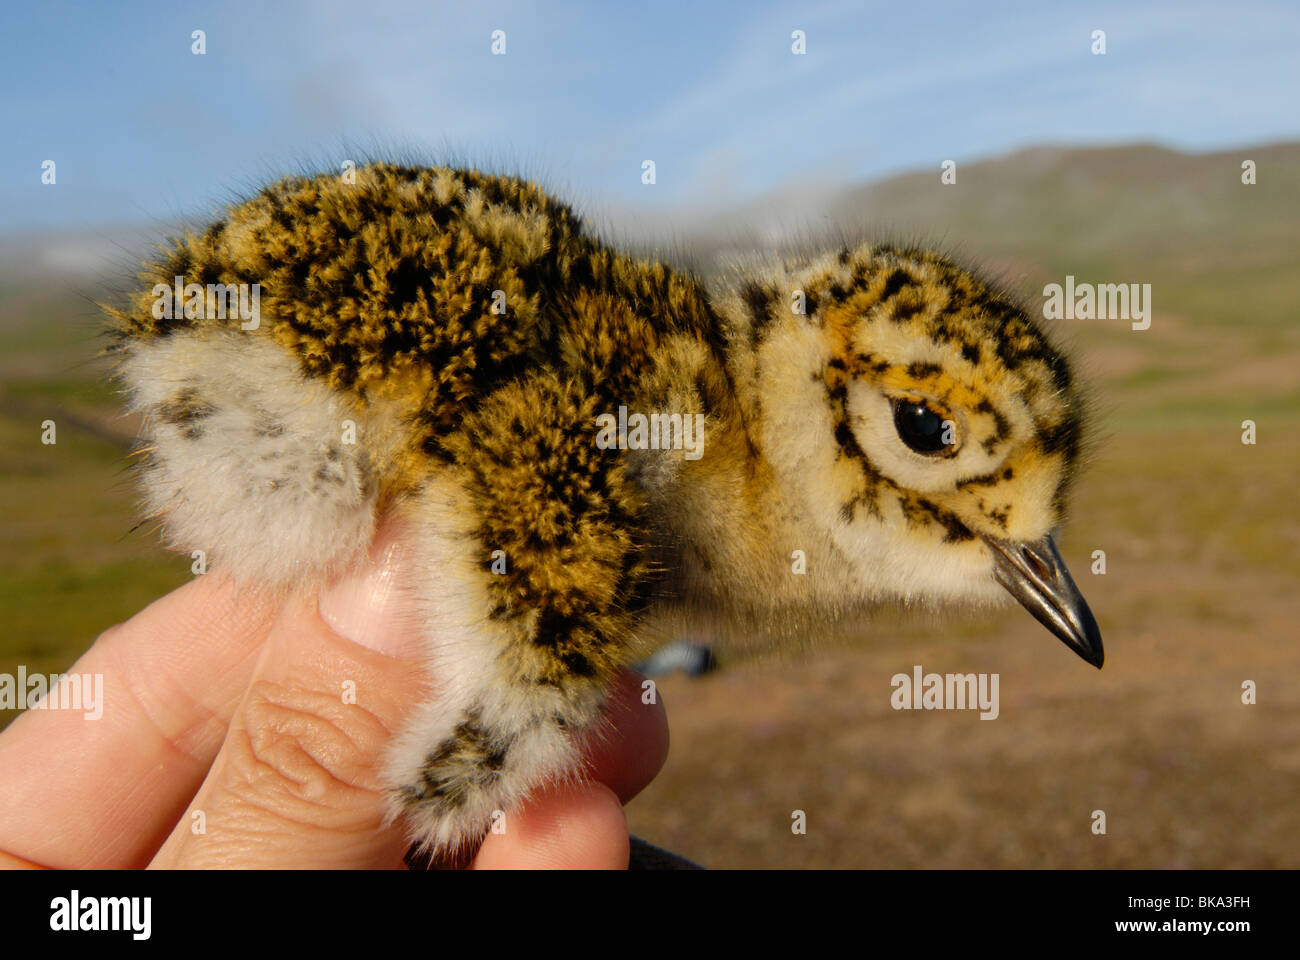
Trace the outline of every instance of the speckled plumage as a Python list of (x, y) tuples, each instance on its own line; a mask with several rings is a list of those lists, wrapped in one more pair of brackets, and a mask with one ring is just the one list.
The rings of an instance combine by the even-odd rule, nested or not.
[[(318, 584), (357, 560), (385, 511), (402, 512), (416, 530), (436, 692), (393, 744), (387, 770), (396, 805), (420, 840), (439, 849), (475, 841), (495, 809), (508, 810), (540, 782), (576, 773), (576, 739), (592, 730), (614, 672), (631, 658), (638, 627), (654, 608), (729, 624), (761, 624), (792, 635), (887, 599), (996, 599), (991, 542), (1034, 542), (1060, 523), (1081, 435), (1079, 404), (1067, 365), (1021, 308), (965, 270), (932, 252), (868, 246), (740, 273), (709, 291), (696, 278), (615, 252), (584, 232), (575, 214), (528, 182), (470, 171), (375, 164), (354, 173), (280, 180), (146, 267), (140, 292), (112, 315), (120, 375), (145, 418), (144, 501), (176, 548), (206, 550), (212, 563), (247, 582), (285, 588)], [(619, 410), (705, 415), (704, 456), (690, 460), (681, 449), (601, 449), (596, 418)], [(261, 284), (260, 325), (158, 311), (159, 290), (179, 277), (197, 284)], [(899, 402), (942, 413), (957, 438), (935, 457), (902, 445), (893, 421)]]

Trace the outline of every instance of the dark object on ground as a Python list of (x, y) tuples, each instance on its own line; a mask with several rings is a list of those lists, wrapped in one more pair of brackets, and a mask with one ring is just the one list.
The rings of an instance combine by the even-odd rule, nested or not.
[(707, 645), (683, 641), (667, 644), (655, 652), (649, 659), (634, 668), (646, 676), (659, 676), (680, 670), (691, 676), (698, 676), (714, 671), (718, 665), (711, 648)]

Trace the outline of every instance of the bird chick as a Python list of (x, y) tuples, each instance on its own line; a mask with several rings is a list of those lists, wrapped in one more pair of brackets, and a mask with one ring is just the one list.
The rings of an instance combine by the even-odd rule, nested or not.
[[(581, 741), (595, 731), (615, 672), (634, 658), (638, 628), (659, 611), (798, 636), (883, 602), (1016, 599), (1091, 664), (1102, 665), (1099, 630), (1053, 545), (1080, 448), (1081, 409), (1068, 364), (1015, 302), (935, 252), (881, 246), (848, 247), (811, 260), (738, 273), (715, 290), (662, 264), (629, 258), (585, 232), (576, 214), (528, 181), (467, 170), (377, 164), (349, 176), (290, 177), (229, 208), (224, 219), (174, 242), (140, 275), (144, 286), (111, 314), (116, 371), (143, 420), (141, 474), (145, 512), (160, 519), (167, 542), (250, 585), (284, 590), (317, 588), (361, 558), (382, 516), (398, 514), (412, 532), (432, 692), (391, 744), (384, 766), (394, 808), (424, 847), (443, 854), (476, 843), (496, 811), (509, 811), (541, 784), (579, 774)], [(253, 289), (256, 317), (235, 310), (236, 296)]]

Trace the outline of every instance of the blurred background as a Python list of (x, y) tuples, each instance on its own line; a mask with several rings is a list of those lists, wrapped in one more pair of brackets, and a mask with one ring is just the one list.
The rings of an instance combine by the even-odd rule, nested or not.
[[(659, 4), (626, 9), (597, 4), (286, 3), (8, 5), (0, 19), (0, 489), (0, 673), (64, 671), (103, 629), (189, 579), (189, 558), (166, 555), (136, 522), (126, 455), (136, 429), (103, 379), (98, 301), (127, 286), (151, 243), (279, 174), (385, 151), (532, 175), (583, 211), (604, 236), (711, 270), (725, 259), (812, 238), (862, 234), (933, 243), (985, 268), (1034, 307), (1052, 282), (1152, 284), (1151, 328), (1135, 332), (1127, 319), (1060, 321), (1055, 327), (1093, 395), (1095, 440), (1062, 548), (1103, 629), (1108, 658), (1098, 675), (1018, 609), (944, 614), (897, 610), (785, 654), (715, 649), (718, 670), (660, 677), (674, 739), (666, 771), (628, 810), (633, 832), (711, 867), (1300, 867), (1300, 646), (1296, 645), (1300, 531), (1295, 499), (1300, 419), (1300, 57), (1300, 10), (1284, 2), (1047, 5)], [(893, 711), (889, 678), (918, 664), (927, 671), (1000, 673), (1001, 716), (987, 723), (971, 711)], [(1107, 835), (1092, 834), (1093, 810), (1107, 811)], [(46, 419), (58, 423), (57, 445), (40, 443)], [(1093, 551), (1106, 551), (1106, 574), (1090, 573)], [(1242, 444), (1242, 421), (1255, 422), (1258, 443)], [(807, 834), (791, 833), (794, 810), (806, 812)], [(1246, 680), (1258, 685), (1258, 704), (1241, 703)], [(642, 183), (643, 160), (655, 161), (655, 184)], [(944, 161), (955, 163), (956, 184), (940, 182)]]

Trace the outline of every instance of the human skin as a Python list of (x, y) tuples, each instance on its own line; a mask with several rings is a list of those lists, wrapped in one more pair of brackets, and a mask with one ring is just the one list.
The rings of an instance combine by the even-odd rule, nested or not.
[[(256, 595), (213, 572), (193, 580), (102, 635), (68, 672), (104, 675), (104, 715), (92, 721), (76, 710), (32, 710), (18, 717), (0, 737), (0, 865), (19, 868), (400, 868), (408, 845), (400, 823), (387, 825), (378, 768), (382, 747), (421, 695), (420, 640), (402, 532), (390, 523), (381, 528), (364, 563), (318, 594), (275, 599)], [(628, 864), (629, 838), (622, 806), (648, 784), (667, 758), (667, 724), (662, 703), (644, 704), (640, 676), (626, 671), (612, 700), (604, 733), (587, 746), (588, 774), (584, 781), (547, 788), (504, 819), (505, 832), (489, 834), (470, 865), (475, 868), (624, 868)]]

